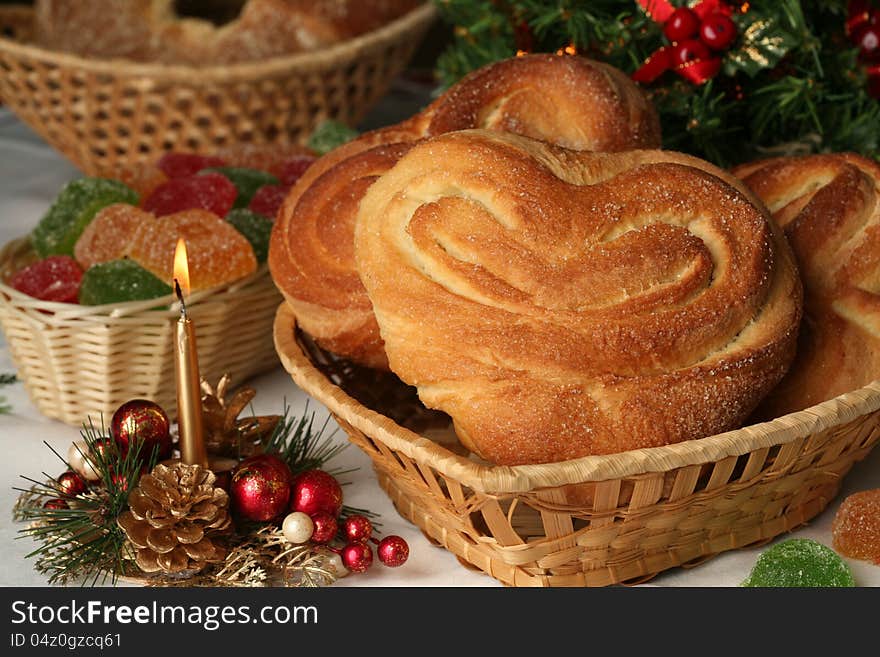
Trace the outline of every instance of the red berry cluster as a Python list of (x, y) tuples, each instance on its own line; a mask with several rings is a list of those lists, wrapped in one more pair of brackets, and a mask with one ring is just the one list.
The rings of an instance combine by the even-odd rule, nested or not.
[(395, 535), (390, 535), (380, 540), (372, 536), (372, 523), (364, 515), (352, 515), (345, 519), (342, 530), (347, 543), (340, 553), (341, 558), (346, 568), (353, 572), (364, 572), (372, 565), (373, 555), (369, 542), (376, 544), (378, 559), (387, 567), (397, 567), (403, 565), (409, 557), (409, 546), (402, 537)]
[(880, 8), (872, 7), (868, 0), (855, 0), (850, 2), (848, 7), (847, 34), (851, 42), (859, 48), (859, 61), (868, 68), (868, 91), (872, 97), (880, 98)]
[[(238, 518), (248, 521), (274, 522), (289, 514), (283, 525), (288, 540), (326, 545), (339, 554), (344, 566), (351, 572), (364, 572), (372, 565), (373, 555), (369, 542), (377, 543), (378, 559), (387, 566), (395, 567), (403, 564), (408, 556), (410, 548), (400, 536), (389, 536), (379, 541), (372, 537), (373, 526), (364, 515), (351, 515), (344, 519), (340, 528), (338, 519), (342, 508), (343, 496), (341, 487), (335, 478), (324, 470), (312, 469), (293, 476), (288, 465), (276, 456), (264, 454), (244, 459), (233, 472), (229, 491), (231, 508)], [(344, 547), (337, 549), (327, 545), (338, 537), (345, 541)]]
[(712, 51), (721, 52), (729, 48), (736, 38), (738, 29), (730, 17), (720, 12), (713, 12), (701, 19), (695, 11), (686, 7), (680, 7), (674, 11), (664, 25), (663, 32), (673, 45), (672, 58), (674, 65), (682, 65), (694, 61), (701, 61), (711, 58)]

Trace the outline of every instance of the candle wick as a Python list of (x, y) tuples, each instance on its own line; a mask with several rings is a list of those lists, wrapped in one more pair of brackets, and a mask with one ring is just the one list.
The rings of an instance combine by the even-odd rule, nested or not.
[(175, 277), (174, 281), (175, 293), (180, 303), (181, 309), (181, 315), (184, 319), (187, 317), (186, 308), (181, 288), (177, 279)]

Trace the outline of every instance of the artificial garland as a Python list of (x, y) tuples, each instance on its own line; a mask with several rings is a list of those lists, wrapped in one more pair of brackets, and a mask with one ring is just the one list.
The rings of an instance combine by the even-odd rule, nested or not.
[(55, 452), (66, 468), (59, 476), (44, 475), (44, 480), (24, 477), (32, 486), (23, 489), (13, 510), (14, 520), (29, 522), (20, 534), (36, 539), (37, 547), (30, 553), (37, 571), (46, 574), (50, 583), (94, 584), (123, 577), (154, 586), (323, 586), (347, 574), (364, 572), (373, 564), (373, 543), (380, 562), (389, 567), (401, 566), (409, 556), (408, 544), (399, 536), (374, 537), (375, 513), (343, 505), (343, 492), (337, 478), (349, 472), (326, 467), (348, 444), (333, 441), (326, 422), (316, 426), (314, 414), (291, 418), (287, 407), (282, 415), (238, 417), (256, 393), (248, 387), (229, 392), (227, 376), (214, 387), (202, 382), (202, 405), (211, 461), (229, 466), (209, 469), (174, 458), (172, 427), (164, 410), (150, 400), (132, 400), (118, 407), (107, 429), (88, 420), (65, 457)]
[(880, 151), (880, 4), (875, 0), (759, 0), (728, 3), (720, 0), (554, 0), (435, 0), (443, 18), (454, 26), (452, 44), (438, 59), (438, 75), (447, 86), (475, 68), (519, 53), (542, 52), (583, 55), (613, 64), (639, 80), (661, 114), (665, 148), (689, 152), (725, 166), (763, 156), (831, 151), (853, 151), (876, 157)]

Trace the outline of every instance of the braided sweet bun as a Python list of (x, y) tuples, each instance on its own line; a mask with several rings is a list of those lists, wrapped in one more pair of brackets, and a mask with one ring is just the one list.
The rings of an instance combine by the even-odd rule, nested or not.
[(797, 260), (804, 286), (804, 315), (796, 358), (788, 375), (760, 406), (759, 418), (774, 417), (805, 408), (868, 384), (880, 377), (880, 165), (854, 153), (768, 159), (742, 166), (733, 170), (766, 204), (785, 233)]
[(387, 362), (370, 304), (356, 270), (352, 246), (355, 214), (361, 197), (374, 180), (392, 166), (417, 140), (455, 130), (482, 128), (508, 131), (577, 149), (618, 151), (634, 148), (660, 147), (659, 116), (640, 91), (623, 73), (607, 65), (579, 57), (531, 55), (490, 64), (464, 78), (416, 116), (397, 125), (366, 134), (317, 160), (297, 183), (279, 212), (270, 243), (269, 264), (274, 280), (293, 309), (301, 326), (325, 349), (372, 367), (387, 367)]
[(575, 152), (506, 133), (464, 131), (431, 138), (413, 147), (367, 191), (360, 205), (355, 234), (356, 264), (371, 301), (393, 372), (416, 388), (425, 405), (449, 413), (462, 444), (495, 464), (544, 463), (695, 439), (737, 427), (784, 374), (793, 356), (801, 307), (801, 284), (784, 238), (749, 191), (732, 176), (699, 159), (671, 152), (635, 151), (614, 154)]
[[(327, 47), (377, 28), (417, 7), (422, 0), (231, 0), (35, 0), (36, 43), (48, 48), (96, 58), (123, 58), (136, 61), (196, 65), (218, 65), (253, 61)], [(218, 25), (206, 18), (227, 20)]]

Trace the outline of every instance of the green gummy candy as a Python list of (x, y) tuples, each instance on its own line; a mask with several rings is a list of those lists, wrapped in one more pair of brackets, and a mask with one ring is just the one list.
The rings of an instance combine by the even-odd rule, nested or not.
[(269, 243), (273, 222), (261, 214), (245, 209), (234, 209), (228, 213), (226, 219), (231, 224), (250, 242), (256, 258), (259, 263), (265, 262), (268, 255)]
[(307, 146), (319, 155), (323, 155), (327, 153), (358, 136), (358, 132), (350, 127), (338, 121), (332, 120), (326, 120), (319, 124), (309, 137), (307, 142)]
[(855, 583), (850, 568), (836, 552), (822, 544), (810, 539), (788, 539), (771, 547), (760, 554), (750, 575), (741, 585), (747, 587), (854, 587)]
[(115, 203), (138, 204), (139, 198), (137, 193), (119, 181), (99, 178), (82, 178), (71, 182), (64, 186), (52, 205), (32, 232), (31, 239), (35, 250), (42, 257), (53, 255), (72, 255), (75, 244), (86, 227), (101, 209)]
[(79, 302), (83, 305), (99, 305), (157, 298), (171, 293), (172, 287), (130, 259), (120, 259), (97, 264), (90, 267), (83, 275), (79, 293)]
[(257, 190), (264, 185), (277, 185), (280, 181), (273, 175), (263, 171), (253, 169), (237, 167), (213, 167), (205, 169), (200, 172), (214, 172), (219, 173), (229, 179), (237, 189), (237, 195), (232, 208), (246, 208)]

